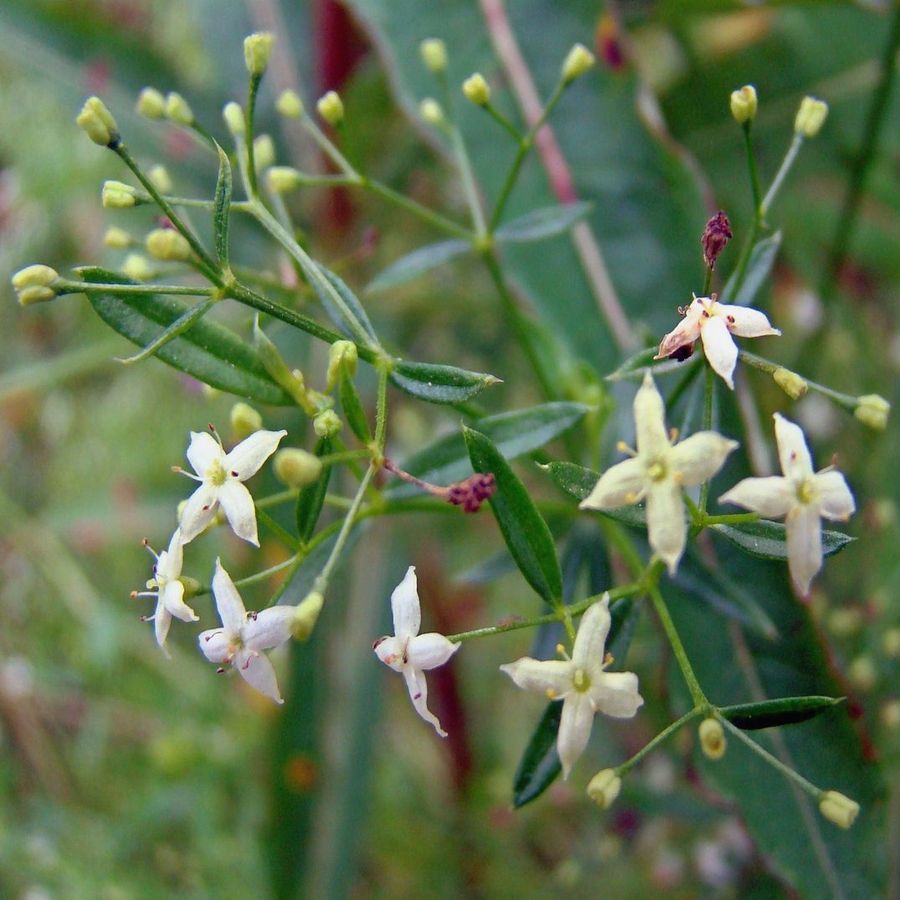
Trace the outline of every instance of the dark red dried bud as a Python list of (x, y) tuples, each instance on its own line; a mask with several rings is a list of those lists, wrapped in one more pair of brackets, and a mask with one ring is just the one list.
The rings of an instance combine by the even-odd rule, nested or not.
[(685, 361), (693, 355), (694, 350), (694, 346), (693, 342), (688, 344), (685, 344), (677, 348), (670, 354), (668, 358), (681, 362)]
[(618, 25), (615, 19), (608, 15), (603, 15), (597, 25), (595, 35), (595, 45), (599, 59), (609, 68), (614, 71), (622, 71), (626, 66), (626, 60)]
[(451, 485), (447, 489), (447, 500), (452, 504), (462, 507), (465, 512), (473, 513), (479, 510), (483, 502), (489, 499), (496, 492), (496, 483), (493, 473), (477, 473), (462, 481)]
[(718, 257), (733, 235), (727, 215), (720, 209), (707, 223), (701, 238), (705, 263), (710, 270), (714, 269)]

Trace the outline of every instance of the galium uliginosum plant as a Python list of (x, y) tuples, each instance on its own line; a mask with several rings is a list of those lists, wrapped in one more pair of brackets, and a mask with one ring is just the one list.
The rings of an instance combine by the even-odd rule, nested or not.
[[(242, 540), (259, 547), (258, 527), (288, 549), (287, 561), (235, 582), (220, 559), (210, 582), (221, 624), (202, 623), (198, 644), (205, 657), (279, 703), (283, 701), (267, 651), (294, 639), (309, 640), (351, 536), (375, 516), (473, 515), (488, 500), (512, 559), (548, 611), (457, 634), (424, 632), (415, 572), (411, 565), (391, 597), (394, 634), (374, 641), (376, 658), (403, 675), (415, 712), (441, 736), (446, 734), (428, 702), (426, 672), (477, 651), (479, 637), (561, 624), (565, 637), (553, 659), (522, 658), (501, 667), (516, 686), (543, 694), (551, 703), (528, 747), (514, 787), (517, 806), (537, 796), (559, 775), (575, 777), (597, 713), (615, 719), (636, 717), (653, 685), (627, 670), (628, 622), (648, 602), (677, 661), (689, 699), (687, 710), (628, 760), (613, 760), (589, 781), (588, 794), (603, 808), (613, 803), (628, 772), (657, 746), (691, 723), (709, 760), (723, 759), (731, 741), (745, 745), (809, 796), (828, 820), (847, 829), (860, 807), (830, 786), (817, 787), (749, 735), (749, 730), (803, 721), (829, 709), (841, 698), (813, 696), (761, 698), (740, 706), (719, 706), (698, 678), (670, 611), (670, 586), (686, 591), (709, 574), (708, 553), (695, 548), (712, 533), (747, 553), (782, 560), (802, 603), (826, 557), (850, 539), (821, 527), (821, 519), (845, 521), (856, 509), (851, 489), (834, 466), (816, 472), (801, 427), (776, 411), (773, 427), (783, 474), (735, 478), (742, 436), (717, 429), (717, 404), (728, 403), (743, 365), (767, 372), (792, 400), (816, 390), (873, 428), (883, 428), (889, 411), (882, 397), (841, 395), (744, 348), (747, 340), (778, 356), (779, 317), (750, 307), (761, 264), (754, 252), (775, 199), (801, 148), (825, 123), (826, 103), (807, 97), (799, 108), (789, 149), (766, 194), (760, 188), (751, 137), (758, 97), (750, 85), (731, 95), (731, 111), (745, 135), (755, 216), (731, 276), (719, 294), (712, 291), (714, 272), (733, 230), (724, 211), (712, 216), (701, 237), (705, 279), (701, 285), (672, 285), (673, 329), (650, 348), (638, 349), (607, 379), (639, 384), (633, 398), (633, 426), (622, 424), (623, 458), (593, 472), (580, 464), (601, 456), (612, 421), (610, 397), (597, 386), (592, 407), (566, 400), (547, 371), (547, 352), (513, 294), (503, 261), (504, 242), (544, 239), (583, 227), (588, 205), (574, 202), (509, 219), (506, 206), (537, 134), (571, 84), (591, 71), (594, 56), (581, 44), (573, 47), (542, 110), (524, 131), (493, 105), (489, 81), (477, 72), (463, 82), (461, 98), (448, 85), (446, 47), (435, 38), (421, 44), (422, 61), (434, 76), (438, 97), (422, 100), (422, 120), (446, 137), (456, 158), (470, 220), (458, 221), (384, 185), (340, 152), (342, 120), (353, 113), (333, 91), (317, 101), (314, 114), (293, 90), (279, 96), (277, 110), (298, 122), (331, 163), (335, 174), (308, 173), (276, 161), (271, 140), (255, 132), (255, 103), (273, 43), (270, 34), (253, 34), (244, 42), (249, 83), (245, 102), (224, 107), (225, 136), (196, 118), (184, 97), (147, 88), (138, 97), (138, 112), (183, 126), (207, 147), (219, 170), (213, 198), (178, 197), (166, 172), (138, 162), (102, 99), (90, 97), (76, 120), (88, 137), (124, 162), (134, 180), (103, 184), (105, 208), (155, 207), (161, 219), (142, 239), (116, 227), (107, 234), (109, 246), (133, 250), (119, 271), (86, 265), (67, 278), (44, 265), (28, 266), (12, 279), (22, 306), (78, 292), (112, 328), (140, 347), (127, 365), (154, 356), (207, 384), (245, 399), (234, 407), (231, 424), (244, 439), (226, 448), (214, 428), (192, 432), (186, 454), (193, 472), (177, 469), (197, 482), (143, 593), (156, 599), (155, 638), (164, 651), (172, 624), (198, 620), (189, 600), (207, 589), (181, 573), (195, 542), (225, 522)], [(500, 380), (495, 375), (405, 358), (389, 349), (349, 284), (299, 242), (284, 195), (323, 186), (366, 191), (453, 239), (398, 260), (375, 281), (382, 290), (468, 251), (482, 264), (547, 403), (490, 416), (471, 401)], [(509, 465), (510, 457), (534, 453), (561, 435), (567, 459), (540, 453), (544, 478), (564, 490), (567, 522), (580, 514), (597, 522), (596, 538), (617, 557), (617, 577), (597, 594), (564, 597), (555, 539), (533, 494)], [(491, 208), (484, 203), (454, 110), (463, 99), (480, 108), (515, 149), (508, 177)], [(393, 391), (445, 407), (464, 420), (461, 434), (422, 448), (405, 464), (388, 457)], [(251, 219), (295, 269), (298, 295), (315, 298), (330, 324), (298, 310), (285, 283), (275, 287), (233, 252), (229, 225), (235, 215)], [(294, 369), (267, 334), (275, 322), (330, 346), (327, 372), (321, 382)], [(703, 398), (701, 424), (682, 433), (672, 427), (672, 408), (695, 382)], [(250, 334), (238, 334), (207, 317), (223, 302), (239, 303), (255, 314)], [(285, 579), (259, 612), (247, 611), (240, 593), (280, 572)], [(270, 461), (287, 490), (268, 497), (253, 496), (253, 476)], [(287, 429), (266, 430), (262, 413), (246, 402), (294, 409)], [(374, 415), (356, 388), (360, 361), (375, 371)], [(356, 485), (350, 497), (328, 494), (333, 471), (343, 467)], [(267, 512), (283, 502), (296, 505), (295, 526), (290, 532)], [(744, 506), (745, 512), (710, 510), (712, 479), (721, 502)], [(335, 522), (319, 525), (326, 502), (340, 514)], [(303, 448), (306, 419), (315, 437)], [(497, 691), (511, 688), (498, 674)], [(299, 597), (296, 583), (313, 585)]]

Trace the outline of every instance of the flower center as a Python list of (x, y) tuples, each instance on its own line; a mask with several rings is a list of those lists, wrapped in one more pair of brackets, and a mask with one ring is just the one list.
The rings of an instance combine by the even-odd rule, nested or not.
[(205, 475), (205, 479), (214, 486), (219, 487), (223, 485), (227, 479), (227, 473), (219, 460), (214, 460), (207, 469)]
[(575, 690), (579, 692), (584, 692), (588, 691), (591, 685), (590, 678), (587, 672), (581, 668), (577, 668), (573, 675), (573, 685)]
[(798, 501), (802, 504), (807, 505), (813, 502), (815, 493), (812, 479), (807, 478), (797, 484), (796, 489), (796, 494)]
[(665, 464), (661, 461), (657, 460), (648, 465), (646, 471), (647, 476), (651, 481), (658, 482), (663, 480), (667, 474), (667, 470)]

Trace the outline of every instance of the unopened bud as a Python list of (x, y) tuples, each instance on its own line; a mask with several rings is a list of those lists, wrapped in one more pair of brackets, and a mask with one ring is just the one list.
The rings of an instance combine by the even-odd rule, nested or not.
[(330, 391), (339, 382), (342, 372), (352, 379), (356, 375), (358, 356), (357, 346), (352, 342), (347, 340), (338, 340), (331, 344), (329, 351), (329, 359), (326, 380), (326, 390)]
[(802, 397), (807, 393), (809, 386), (807, 381), (797, 373), (783, 367), (778, 367), (773, 374), (773, 379), (780, 388), (792, 399), (796, 400)]
[(159, 164), (151, 167), (147, 174), (149, 179), (160, 193), (165, 194), (170, 194), (172, 190), (172, 181), (167, 169), (164, 165)]
[(134, 240), (130, 234), (123, 229), (114, 226), (108, 228), (104, 235), (103, 241), (106, 246), (113, 249), (126, 249), (134, 244)]
[(333, 91), (329, 91), (317, 101), (317, 110), (322, 119), (331, 125), (336, 127), (341, 124), (344, 118), (344, 107), (341, 99), (337, 92)]
[(267, 185), (270, 192), (280, 194), (289, 192), (299, 187), (302, 182), (302, 177), (300, 172), (292, 167), (282, 166), (274, 166), (269, 168), (266, 174)]
[(795, 118), (794, 132), (806, 138), (813, 138), (818, 134), (828, 115), (828, 104), (808, 95), (802, 101)]
[(298, 448), (284, 448), (277, 451), (273, 460), (273, 469), (277, 479), (287, 486), (295, 489), (304, 487), (317, 481), (322, 471), (323, 465), (319, 457), (305, 450)]
[(445, 42), (436, 38), (429, 38), (421, 42), (420, 47), (420, 54), (424, 64), (430, 71), (436, 74), (444, 72), (447, 66), (447, 54)]
[(829, 613), (827, 622), (830, 631), (835, 635), (839, 637), (847, 637), (859, 631), (863, 624), (863, 616), (859, 609), (855, 607), (849, 607), (835, 609)]
[(854, 659), (850, 664), (847, 671), (848, 678), (852, 685), (858, 690), (865, 693), (871, 692), (878, 685), (878, 672), (874, 660), (869, 655), (861, 655)]
[(475, 105), (486, 106), (490, 100), (490, 88), (483, 76), (479, 73), (474, 73), (462, 83), (462, 91), (465, 97)]
[(333, 437), (341, 430), (342, 426), (341, 420), (333, 410), (327, 409), (316, 415), (313, 421), (313, 426), (315, 434), (319, 437)]
[(483, 503), (491, 498), (496, 491), (496, 480), (493, 473), (476, 473), (461, 481), (450, 485), (447, 489), (446, 497), (448, 502), (454, 505), (461, 506), (466, 513), (475, 513), (480, 509)]
[(92, 141), (101, 146), (108, 147), (116, 146), (120, 139), (117, 124), (108, 109), (100, 98), (92, 95), (84, 104), (75, 122), (81, 127)]
[(145, 256), (139, 253), (131, 253), (126, 256), (122, 266), (122, 272), (130, 278), (136, 281), (146, 281), (153, 277), (155, 273)]
[(562, 82), (567, 85), (587, 72), (595, 65), (595, 56), (583, 45), (577, 42), (570, 50), (563, 63), (561, 70)]
[(303, 114), (304, 108), (302, 101), (297, 93), (290, 89), (285, 89), (279, 96), (276, 101), (276, 108), (279, 113), (287, 118), (298, 118)]
[(166, 98), (166, 116), (172, 121), (185, 126), (189, 126), (193, 124), (194, 120), (194, 115), (189, 105), (183, 96), (176, 92), (170, 92)]
[(295, 614), (292, 623), (292, 636), (298, 640), (307, 640), (312, 633), (324, 603), (324, 597), (320, 592), (314, 591), (307, 595), (296, 608)]
[(226, 104), (223, 109), (223, 118), (228, 129), (231, 134), (236, 137), (244, 136), (245, 130), (245, 120), (244, 113), (241, 107), (238, 103), (232, 101)]
[(900, 628), (896, 628), (887, 629), (882, 636), (881, 643), (884, 654), (890, 659), (900, 658)]
[(705, 263), (708, 269), (713, 270), (717, 260), (722, 251), (733, 236), (729, 220), (724, 211), (720, 210), (706, 223), (701, 239)]
[(231, 428), (235, 435), (240, 440), (262, 429), (263, 425), (262, 417), (258, 410), (243, 401), (233, 404), (230, 413), (230, 422)]
[(101, 194), (101, 202), (103, 207), (109, 209), (120, 209), (129, 208), (144, 202), (148, 199), (147, 195), (132, 186), (122, 182), (113, 180), (108, 180), (103, 183)]
[(246, 66), (249, 74), (253, 76), (261, 76), (267, 68), (273, 46), (273, 35), (265, 32), (251, 34), (244, 39), (244, 53)]
[(141, 115), (150, 119), (160, 119), (166, 116), (166, 101), (164, 95), (158, 90), (152, 87), (146, 87), (141, 90), (136, 103), (136, 111)]
[(183, 235), (171, 228), (159, 228), (150, 232), (145, 239), (145, 245), (149, 254), (157, 259), (165, 261), (185, 261), (191, 258), (192, 253), (190, 245)]
[(589, 783), (587, 789), (588, 796), (602, 809), (608, 809), (618, 797), (621, 787), (621, 780), (613, 769), (604, 769), (595, 774)]
[(266, 134), (261, 134), (255, 138), (253, 143), (254, 155), (254, 164), (257, 171), (269, 168), (275, 160), (275, 148), (274, 143), (270, 135)]
[(890, 403), (882, 396), (874, 394), (857, 397), (857, 405), (854, 411), (854, 416), (861, 422), (874, 430), (885, 430), (891, 407)]
[(705, 718), (699, 727), (698, 732), (703, 753), (710, 759), (715, 760), (721, 759), (725, 754), (727, 743), (721, 723), (716, 718)]
[(434, 98), (427, 98), (422, 100), (419, 106), (420, 114), (425, 121), (435, 126), (439, 126), (443, 124), (445, 120), (444, 114), (441, 106)]
[(854, 822), (860, 810), (859, 804), (837, 791), (830, 790), (823, 792), (819, 800), (819, 809), (822, 816), (842, 828), (849, 829)]
[(27, 267), (15, 273), (12, 278), (12, 284), (17, 296), (18, 302), (22, 307), (52, 300), (58, 295), (51, 285), (59, 278), (58, 272), (50, 267), (42, 264), (35, 264)]
[(730, 96), (730, 107), (733, 118), (740, 124), (751, 121), (755, 118), (758, 106), (758, 100), (756, 90), (753, 85), (746, 85), (741, 88), (732, 92)]

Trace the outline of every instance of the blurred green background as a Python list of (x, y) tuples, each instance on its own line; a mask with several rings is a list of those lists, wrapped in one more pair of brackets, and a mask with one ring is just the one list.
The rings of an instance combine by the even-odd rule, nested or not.
[[(415, 115), (415, 102), (433, 91), (416, 55), (420, 39), (437, 35), (449, 43), (451, 81), (484, 70), (503, 110), (517, 116), (475, 2), (183, 2), (4, 0), (0, 4), (0, 588), (0, 891), (3, 897), (473, 896), (782, 896), (792, 870), (754, 845), (733, 802), (712, 789), (685, 733), (630, 775), (615, 809), (603, 814), (588, 804), (576, 778), (518, 812), (509, 808), (512, 773), (542, 706), (502, 683), (495, 666), (529, 650), (522, 632), (466, 646), (450, 670), (431, 673), (433, 702), (452, 738), (442, 743), (412, 714), (400, 680), (380, 667), (368, 647), (389, 628), (387, 596), (411, 562), (418, 566), (426, 621), (448, 633), (535, 609), (489, 518), (398, 521), (363, 532), (333, 592), (316, 640), (283, 654), (277, 665), (288, 702), (281, 710), (216, 674), (195, 649), (193, 629), (174, 625), (168, 662), (137, 617), (152, 610), (127, 596), (150, 576), (141, 537), (164, 549), (187, 484), (169, 469), (182, 462), (189, 431), (215, 421), (226, 434), (231, 398), (213, 395), (154, 360), (129, 369), (111, 361), (130, 352), (77, 295), (23, 311), (15, 304), (8, 276), (28, 263), (121, 265), (123, 253), (102, 246), (110, 223), (140, 234), (154, 225), (152, 212), (109, 213), (99, 208), (100, 183), (125, 171), (77, 130), (73, 119), (85, 95), (101, 94), (140, 160), (166, 163), (181, 195), (211, 195), (216, 172), (207, 155), (185, 134), (132, 113), (137, 90), (147, 84), (184, 93), (199, 118), (224, 141), (221, 105), (246, 93), (241, 38), (251, 30), (274, 30), (279, 46), (260, 101), (260, 129), (274, 135), (281, 164), (317, 165), (312, 146), (273, 115), (276, 88), (298, 86), (309, 103), (326, 88), (340, 88), (349, 114), (343, 148), (388, 184), (460, 217), (465, 209), (443, 147)], [(727, 111), (730, 90), (752, 81), (761, 96), (756, 136), (764, 184), (778, 167), (801, 96), (813, 92), (832, 106), (824, 132), (805, 148), (769, 219), (784, 236), (774, 275), (757, 302), (786, 333), (775, 358), (849, 394), (881, 393), (896, 403), (900, 104), (891, 95), (850, 247), (837, 279), (828, 278), (828, 253), (896, 14), (886, 4), (687, 2), (529, 2), (508, 3), (512, 24), (545, 96), (568, 46), (577, 39), (598, 49), (599, 69), (567, 94), (553, 123), (605, 254), (624, 307), (641, 333), (657, 338), (703, 279), (698, 238), (708, 214), (726, 209), (739, 242), (749, 224), (750, 205), (740, 132)], [(750, 373), (764, 424), (776, 408), (805, 424), (822, 465), (836, 452), (858, 499), (859, 512), (846, 530), (861, 540), (829, 562), (813, 596), (812, 620), (849, 708), (865, 759), (883, 764), (895, 789), (900, 738), (896, 425), (878, 434), (814, 396), (793, 405), (759, 373)], [(506, 382), (482, 399), (496, 413), (540, 400), (481, 273), (459, 262), (400, 289), (362, 297), (388, 346), (405, 355), (494, 372)], [(397, 256), (437, 237), (367, 197), (308, 191), (292, 206), (315, 251), (358, 290)], [(545, 329), (601, 376), (620, 361), (582, 281), (569, 243), (560, 239), (507, 259)], [(647, 714), (613, 727), (599, 721), (580, 778), (635, 752), (670, 719), (666, 656), (651, 621), (643, 620), (627, 660), (646, 684)], [(457, 423), (457, 414), (392, 395), (391, 453), (401, 457)], [(236, 578), (282, 559), (265, 541), (261, 553), (218, 534), (193, 545), (186, 572), (205, 582), (219, 553)], [(477, 109), (461, 116), (488, 197), (513, 152)], [(875, 830), (878, 880), (858, 881), (836, 872), (844, 896), (870, 896), (897, 875), (897, 801)], [(234, 256), (278, 274), (279, 260), (257, 231), (245, 226), (235, 231)], [(281, 333), (282, 348), (313, 384), (324, 383), (324, 349)], [(510, 213), (549, 202), (543, 173), (532, 159)], [(293, 444), (310, 445), (295, 416), (266, 410), (266, 427), (289, 427)], [(227, 308), (223, 319), (246, 334), (247, 314)], [(206, 596), (195, 605), (206, 628), (215, 615)], [(726, 273), (738, 255), (734, 245), (722, 258)]]

